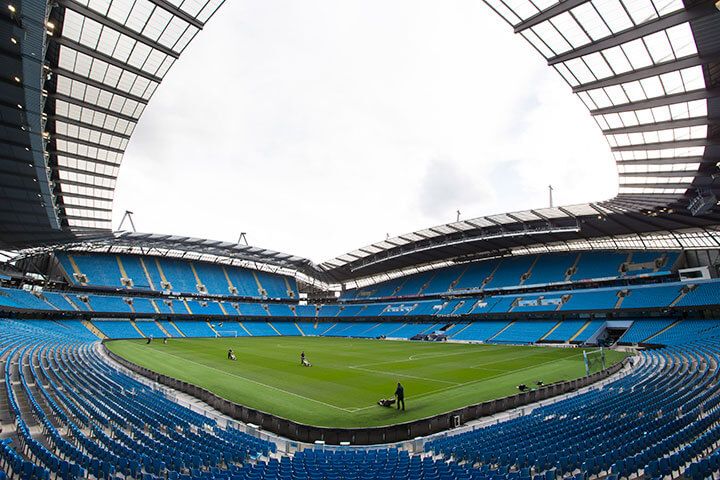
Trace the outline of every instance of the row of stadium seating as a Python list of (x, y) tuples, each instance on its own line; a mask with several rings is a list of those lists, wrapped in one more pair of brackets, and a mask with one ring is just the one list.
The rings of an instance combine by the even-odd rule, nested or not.
[(718, 364), (720, 360), (720, 331), (714, 329), (698, 337), (694, 331), (678, 330), (678, 346), (658, 351), (643, 352), (639, 364), (632, 373), (603, 387), (551, 405), (535, 409), (528, 415), (468, 432), (436, 439), (426, 443), (425, 450), (454, 461), (475, 465), (489, 479), (529, 479), (532, 473), (546, 473), (545, 478), (585, 478), (589, 476), (621, 478), (685, 478), (700, 479), (711, 478), (720, 466), (716, 449), (720, 438), (720, 390)]
[(353, 289), (343, 293), (342, 299), (382, 298), (442, 294), (457, 292), (501, 289), (522, 286), (535, 286), (596, 280), (603, 280), (644, 276), (656, 276), (670, 274), (680, 255), (676, 252), (646, 252), (593, 252), (548, 254), (514, 257), (463, 264), (410, 275), (358, 289)]
[(279, 317), (318, 317), (322, 318), (343, 317), (414, 316), (461, 316), (465, 315), (532, 312), (577, 311), (678, 307), (691, 307), (720, 304), (720, 280), (708, 280), (691, 283), (677, 282), (636, 286), (625, 288), (615, 287), (556, 291), (540, 293), (501, 295), (478, 298), (471, 297), (448, 300), (440, 299), (356, 304), (310, 305), (293, 305), (277, 303), (258, 303), (192, 299), (148, 298), (126, 295), (115, 295), (64, 293), (46, 291), (37, 295), (21, 290), (9, 288), (0, 288), (0, 306), (37, 310), (82, 311), (105, 313), (125, 313), (212, 316)]
[(423, 447), (428, 454), (418, 455), (392, 448), (328, 451), (316, 448), (278, 457), (276, 445), (230, 427), (221, 427), (217, 422), (168, 400), (162, 393), (132, 379), (108, 363), (95, 349), (95, 337), (79, 322), (23, 321), (0, 320), (0, 358), (2, 362), (9, 431), (4, 431), (0, 452), (1, 467), (14, 478), (34, 480), (89, 478), (159, 480), (329, 479), (536, 480), (639, 477), (659, 480), (665, 476), (705, 479), (720, 471), (720, 460), (715, 450), (720, 440), (720, 321), (687, 321), (688, 327), (672, 331), (672, 347), (641, 353), (632, 371), (600, 388), (532, 410), (528, 414), (460, 433), (450, 433), (430, 438)]
[[(402, 339), (409, 339), (418, 335), (442, 334), (450, 340), (495, 343), (527, 344), (539, 342), (552, 343), (584, 343), (596, 336), (606, 324), (606, 320), (517, 320), (483, 321), (452, 323), (410, 323), (387, 321), (378, 322), (358, 321), (330, 322), (286, 321), (226, 321), (214, 323), (190, 320), (163, 321), (139, 320), (94, 319), (85, 323), (88, 329), (108, 338), (219, 337), (264, 336), (318, 336), (372, 338), (384, 337)], [(665, 344), (664, 338), (672, 343), (673, 335), (688, 329), (706, 329), (715, 324), (712, 320), (638, 319), (624, 322), (630, 326), (619, 340), (624, 343), (633, 344), (642, 343), (649, 339), (654, 343)]]
[(169, 291), (187, 294), (201, 294), (235, 296), (253, 298), (299, 298), (296, 280), (292, 277), (243, 268), (164, 257), (71, 253), (59, 251), (55, 255), (73, 285), (149, 291)]

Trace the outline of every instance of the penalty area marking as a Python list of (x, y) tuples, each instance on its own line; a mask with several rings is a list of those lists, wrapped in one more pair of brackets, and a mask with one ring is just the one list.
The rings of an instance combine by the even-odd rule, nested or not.
[[(559, 359), (555, 359), (522, 368), (509, 371), (488, 377), (469, 381), (464, 383), (461, 383), (431, 391), (416, 395), (405, 397), (409, 400), (414, 400), (422, 398), (442, 392), (466, 386), (491, 380), (527, 370), (550, 363), (558, 362), (564, 360), (580, 356), (580, 354), (570, 356)], [(363, 410), (373, 407), (369, 406), (358, 409)]]
[[(193, 363), (202, 367), (214, 370), (227, 375), (236, 377), (255, 384), (293, 396), (309, 401), (347, 412), (351, 414), (354, 410), (337, 406), (329, 403), (314, 399), (270, 385), (239, 375), (201, 363), (191, 360), (181, 356), (159, 350), (154, 350), (160, 353), (174, 357), (190, 363)], [(130, 342), (133, 348), (141, 348), (131, 343)]]

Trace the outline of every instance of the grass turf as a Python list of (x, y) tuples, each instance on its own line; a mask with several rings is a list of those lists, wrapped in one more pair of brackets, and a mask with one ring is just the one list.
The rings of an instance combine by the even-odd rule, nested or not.
[[(113, 352), (141, 366), (203, 387), (226, 399), (272, 414), (315, 426), (355, 428), (386, 425), (418, 419), (465, 406), (517, 393), (517, 384), (534, 385), (539, 379), (547, 383), (581, 377), (585, 372), (582, 349), (393, 341), (340, 338), (288, 336), (284, 337), (202, 338), (171, 338), (166, 346), (158, 340), (147, 346), (144, 340), (111, 341), (106, 345)], [(380, 398), (391, 397), (398, 381), (404, 385), (407, 406), (405, 413), (375, 405)], [(607, 365), (621, 360), (626, 354), (607, 350)], [(299, 353), (304, 350), (313, 367), (300, 367)], [(235, 350), (237, 361), (226, 360), (228, 348)]]

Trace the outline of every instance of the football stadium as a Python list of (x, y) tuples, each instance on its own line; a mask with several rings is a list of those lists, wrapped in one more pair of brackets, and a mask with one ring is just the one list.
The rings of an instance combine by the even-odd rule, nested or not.
[(486, 14), (523, 39), (582, 102), (605, 137), (619, 174), (618, 194), (609, 200), (533, 209), (465, 219), (387, 238), (322, 262), (253, 245), (135, 230), (112, 229), (113, 200), (121, 161), (143, 111), (170, 68), (211, 19), (222, 14), (223, 0), (5, 0), (0, 7), (0, 286), (0, 479), (213, 480), (307, 479), (552, 480), (720, 478), (720, 16), (720, 3), (713, 0), (484, 0)]

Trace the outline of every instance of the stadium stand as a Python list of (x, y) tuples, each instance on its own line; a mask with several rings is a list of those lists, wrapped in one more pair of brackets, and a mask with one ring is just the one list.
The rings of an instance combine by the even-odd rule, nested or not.
[[(432, 440), (425, 444), (426, 451), (446, 458), (477, 466), (485, 479), (500, 475), (506, 477), (514, 472), (520, 478), (543, 474), (542, 478), (562, 478), (567, 476), (610, 475), (614, 478), (627, 478), (640, 472), (652, 478), (661, 478), (676, 472), (707, 472), (716, 471), (718, 467), (705, 459), (705, 452), (714, 452), (713, 446), (720, 438), (720, 430), (713, 426), (719, 417), (716, 374), (709, 366), (715, 364), (719, 351), (717, 340), (708, 338), (699, 341), (689, 335), (683, 335), (685, 347), (644, 353), (637, 367), (629, 374), (604, 386), (548, 406), (538, 408), (528, 415), (458, 434)], [(642, 415), (648, 412), (673, 412), (682, 409), (683, 415)], [(697, 370), (689, 368), (690, 363), (701, 360), (709, 362)], [(524, 432), (523, 435), (508, 435), (508, 432)], [(700, 412), (712, 412), (707, 417)], [(705, 478), (701, 474), (690, 478)]]
[(536, 342), (552, 329), (557, 323), (557, 321), (536, 321), (518, 321), (510, 323), (506, 328), (490, 339), (494, 343), (510, 343), (519, 344)]
[(272, 336), (279, 335), (278, 331), (268, 322), (254, 322), (246, 321), (242, 323), (245, 329), (253, 336)]
[[(170, 291), (182, 294), (203, 294), (263, 298), (298, 298), (297, 284), (294, 278), (261, 271), (256, 271), (235, 267), (164, 257), (70, 253), (59, 251), (56, 256), (68, 279), (73, 285), (138, 290)], [(130, 280), (124, 284), (123, 279)]]
[[(464, 291), (487, 290), (565, 283), (607, 280), (645, 276), (670, 275), (672, 266), (676, 263), (679, 255), (675, 252), (584, 252), (582, 253), (563, 253), (510, 257), (499, 260), (489, 260), (441, 268), (437, 270), (414, 274), (382, 282), (359, 289), (352, 289), (342, 293), (341, 299), (350, 300), (440, 294)], [(662, 267), (656, 268), (657, 263)]]
[(475, 321), (477, 322), (468, 323), (464, 327), (457, 329), (451, 334), (451, 338), (455, 340), (461, 340), (480, 341), (484, 342), (491, 338), (508, 325), (508, 321)]
[(673, 320), (644, 320), (634, 321), (630, 328), (626, 331), (620, 339), (621, 342), (628, 343), (639, 343), (663, 330), (671, 325)]
[(215, 337), (216, 335), (215, 331), (210, 326), (207, 322), (193, 321), (175, 321), (174, 323), (181, 332), (187, 337)]
[[(45, 322), (3, 320), (0, 324), (4, 358), (4, 392), (9, 405), (9, 412), (16, 427), (13, 434), (2, 441), (3, 470), (19, 478), (48, 479), (51, 475), (64, 478), (131, 476), (175, 476), (179, 474), (198, 477), (201, 471), (223, 473), (225, 480), (242, 471), (243, 464), (261, 455), (269, 455), (276, 450), (275, 445), (234, 429), (220, 427), (217, 422), (170, 401), (164, 395), (110, 367), (98, 354), (91, 342), (97, 338), (76, 324), (62, 325)], [(35, 430), (43, 431), (38, 442)]]
[(92, 322), (99, 330), (110, 338), (143, 338), (142, 332), (136, 328), (132, 322), (125, 320), (100, 320), (96, 319)]

